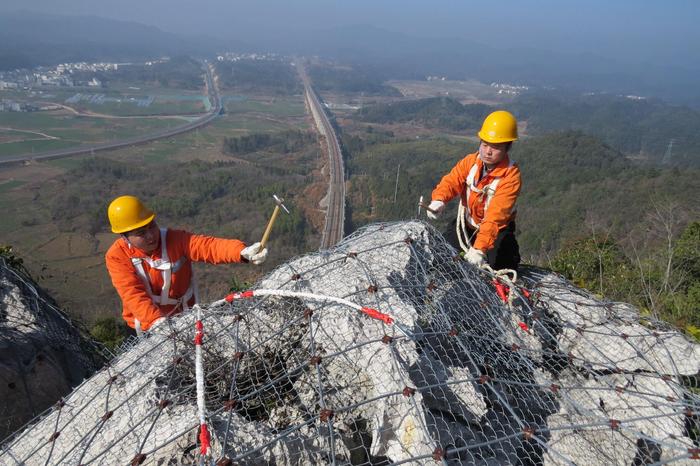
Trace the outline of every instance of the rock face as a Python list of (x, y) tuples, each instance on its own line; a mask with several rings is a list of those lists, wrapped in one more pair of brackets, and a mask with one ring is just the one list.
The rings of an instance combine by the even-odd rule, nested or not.
[(29, 277), (9, 266), (0, 257), (0, 401), (0, 438), (4, 438), (56, 402), (97, 369), (97, 360), (91, 355), (93, 351), (68, 319), (56, 308), (51, 299), (40, 291)]
[[(254, 287), (262, 294), (203, 307), (204, 393), (211, 439), (210, 460), (228, 464), (435, 464), (643, 464), (657, 462), (686, 462), (697, 455), (699, 396), (690, 389), (700, 370), (700, 347), (665, 325), (643, 319), (629, 305), (600, 302), (549, 271), (527, 270), (521, 279), (531, 298), (517, 297), (511, 310), (496, 294), (491, 277), (456, 258), (454, 250), (430, 227), (418, 221), (367, 226), (331, 250), (298, 258), (276, 269)], [(200, 460), (193, 343), (195, 314), (190, 312), (167, 322), (74, 391), (64, 403), (6, 445), (0, 456), (1, 464), (192, 464)], [(281, 290), (285, 296), (263, 295), (264, 290)]]

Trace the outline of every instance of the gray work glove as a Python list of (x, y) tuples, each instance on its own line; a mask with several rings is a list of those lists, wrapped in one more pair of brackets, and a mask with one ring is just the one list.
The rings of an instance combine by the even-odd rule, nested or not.
[(441, 214), (445, 207), (445, 202), (438, 200), (432, 200), (428, 207), (430, 210), (426, 210), (427, 215), (429, 219), (436, 220)]
[(470, 247), (464, 257), (470, 264), (474, 265), (479, 268), (486, 263), (486, 257), (485, 253), (480, 250), (473, 248), (475, 247)]
[(267, 247), (260, 251), (260, 242), (257, 242), (249, 246), (248, 246), (241, 251), (241, 256), (251, 263), (255, 265), (259, 265), (266, 261), (268, 253)]

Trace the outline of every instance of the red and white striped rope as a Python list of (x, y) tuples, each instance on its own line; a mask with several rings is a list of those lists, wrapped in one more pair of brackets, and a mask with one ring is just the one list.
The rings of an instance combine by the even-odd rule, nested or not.
[(213, 306), (230, 303), (235, 300), (255, 297), (270, 296), (290, 297), (314, 300), (315, 301), (329, 301), (344, 305), (357, 310), (374, 319), (380, 320), (386, 324), (391, 325), (395, 323), (395, 319), (388, 314), (369, 307), (362, 306), (342, 298), (334, 297), (311, 293), (282, 290), (256, 289), (232, 293), (228, 295), (223, 299), (212, 303)]
[(201, 308), (197, 305), (197, 319), (195, 323), (195, 336), (194, 340), (195, 348), (196, 394), (197, 392), (197, 400), (198, 414), (200, 426), (199, 438), (200, 444), (200, 451), (202, 455), (208, 455), (210, 447), (210, 436), (207, 425), (206, 418), (204, 375), (202, 347), (204, 333), (202, 319)]

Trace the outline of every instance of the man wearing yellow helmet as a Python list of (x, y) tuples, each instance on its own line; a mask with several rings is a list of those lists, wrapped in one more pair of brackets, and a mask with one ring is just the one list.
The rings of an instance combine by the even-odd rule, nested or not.
[(199, 299), (192, 273), (191, 261), (196, 261), (216, 264), (238, 262), (251, 262), (257, 265), (263, 263), (267, 256), (267, 249), (260, 250), (260, 242), (249, 246), (236, 239), (224, 239), (194, 234), (184, 231), (158, 227), (155, 221), (155, 213), (134, 196), (120, 196), (112, 201), (107, 211), (112, 231), (120, 235), (106, 253), (106, 265), (114, 286), (123, 302), (123, 317), (129, 326), (135, 329), (137, 333), (150, 329), (154, 324), (195, 304)]
[(494, 269), (517, 269), (520, 262), (519, 246), (515, 238), (516, 201), (521, 189), (521, 179), (519, 167), (509, 158), (508, 153), (513, 141), (517, 140), (517, 121), (511, 113), (500, 110), (487, 116), (478, 135), (481, 141), (478, 151), (468, 155), (458, 162), (448, 174), (443, 177), (432, 193), (432, 200), (427, 215), (434, 220), (444, 210), (446, 203), (458, 196), (460, 200), (458, 215), (445, 237), (454, 247), (465, 252), (465, 258), (477, 267), (487, 263)]

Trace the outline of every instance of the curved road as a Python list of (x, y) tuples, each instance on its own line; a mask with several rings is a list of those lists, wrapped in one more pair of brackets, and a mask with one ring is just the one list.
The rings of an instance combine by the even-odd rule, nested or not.
[(309, 78), (302, 64), (297, 61), (297, 68), (304, 85), (306, 101), (311, 111), (319, 133), (325, 137), (328, 152), (330, 172), (329, 188), (327, 197), (328, 205), (325, 223), (321, 241), (320, 249), (327, 249), (338, 243), (344, 237), (345, 209), (345, 177), (342, 155), (337, 136), (325, 112), (320, 98), (311, 86)]
[(203, 126), (209, 123), (213, 120), (220, 114), (222, 106), (218, 90), (213, 77), (211, 65), (205, 65), (205, 85), (213, 108), (201, 118), (195, 121), (183, 124), (174, 128), (161, 131), (147, 135), (99, 144), (89, 145), (43, 152), (0, 158), (0, 165), (35, 160), (57, 158), (96, 152), (97, 151), (116, 149), (141, 144), (177, 135)]

